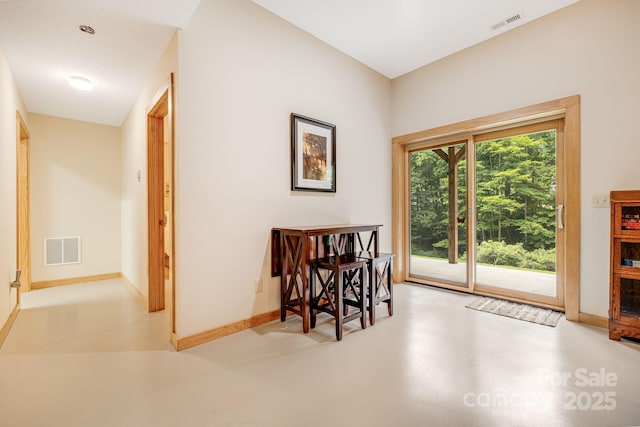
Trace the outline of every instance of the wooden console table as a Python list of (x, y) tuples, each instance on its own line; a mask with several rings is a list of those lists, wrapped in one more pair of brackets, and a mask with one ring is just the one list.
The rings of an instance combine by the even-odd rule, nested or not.
[(272, 229), (271, 242), (271, 259), (272, 277), (281, 276), (281, 321), (286, 321), (287, 310), (302, 316), (304, 333), (308, 333), (310, 319), (309, 306), (310, 302), (309, 281), (309, 261), (318, 258), (330, 255), (341, 255), (358, 251), (368, 250), (377, 254), (379, 249), (378, 234), (381, 225), (365, 225), (346, 224), (342, 225), (285, 227), (276, 227)]

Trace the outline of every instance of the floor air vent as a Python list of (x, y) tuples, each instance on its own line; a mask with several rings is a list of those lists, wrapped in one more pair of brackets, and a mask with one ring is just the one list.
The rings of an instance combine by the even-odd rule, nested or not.
[(44, 254), (45, 266), (60, 265), (67, 264), (80, 263), (80, 237), (58, 237), (54, 238), (44, 238)]

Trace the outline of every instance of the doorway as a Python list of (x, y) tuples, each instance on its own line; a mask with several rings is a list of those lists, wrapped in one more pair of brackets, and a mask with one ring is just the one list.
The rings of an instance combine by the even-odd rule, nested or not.
[(172, 73), (169, 82), (160, 89), (147, 115), (147, 148), (148, 208), (148, 312), (163, 311), (169, 304), (170, 312), (171, 334), (175, 333), (175, 273), (174, 216), (174, 168), (173, 81)]
[(579, 98), (577, 96), (394, 138), (393, 182), (394, 192), (394, 252), (399, 253), (394, 280), (422, 283), (484, 295), (496, 296), (565, 310), (569, 320), (579, 320), (579, 199)]
[[(466, 141), (458, 141), (442, 146), (422, 148), (410, 152), (410, 211), (411, 249), (409, 277), (462, 288), (475, 292), (564, 308), (563, 276), (556, 271), (564, 262), (562, 209), (555, 209), (564, 205), (564, 174), (561, 160), (563, 149), (562, 137), (564, 125), (562, 119), (469, 136)], [(467, 198), (473, 198), (474, 217), (468, 221)]]
[(18, 292), (17, 300), (18, 304), (20, 300), (20, 292), (27, 292), (31, 290), (31, 279), (30, 275), (31, 271), (30, 258), (30, 212), (29, 203), (30, 197), (29, 178), (30, 174), (29, 169), (29, 153), (30, 145), (29, 132), (23, 119), (20, 113), (16, 111), (16, 148), (17, 216), (17, 269), (21, 271), (20, 281), (21, 286)]

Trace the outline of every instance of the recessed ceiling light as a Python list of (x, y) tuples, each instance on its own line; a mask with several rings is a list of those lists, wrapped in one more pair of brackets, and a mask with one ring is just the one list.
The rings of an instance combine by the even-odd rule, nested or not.
[(83, 77), (77, 76), (72, 76), (69, 81), (70, 85), (75, 88), (82, 91), (89, 91), (93, 89), (93, 85), (90, 80), (87, 79)]
[(85, 25), (80, 25), (79, 28), (81, 31), (89, 34), (93, 35), (95, 34), (95, 30), (91, 26)]

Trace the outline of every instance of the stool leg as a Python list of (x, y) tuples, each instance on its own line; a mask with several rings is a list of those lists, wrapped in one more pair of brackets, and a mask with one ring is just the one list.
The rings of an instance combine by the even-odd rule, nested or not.
[(388, 307), (388, 312), (389, 316), (393, 316), (393, 269), (392, 267), (393, 263), (391, 258), (388, 262), (387, 271), (387, 282), (388, 286), (389, 298), (387, 302)]
[(342, 341), (343, 317), (343, 280), (341, 272), (337, 272), (339, 273), (334, 276), (335, 284), (335, 316), (336, 338), (338, 341)]
[(370, 325), (375, 325), (376, 293), (376, 284), (377, 280), (376, 267), (374, 260), (370, 260), (367, 264), (368, 268), (368, 305), (369, 319)]
[(316, 312), (315, 307), (316, 303), (315, 298), (316, 298), (315, 289), (315, 275), (318, 274), (318, 270), (312, 267), (311, 271), (309, 283), (310, 295), (310, 327), (311, 329), (315, 328), (316, 324)]
[[(347, 316), (349, 313), (349, 307), (345, 301), (344, 297), (343, 300), (343, 316)], [(344, 284), (344, 278), (348, 278), (346, 279), (349, 280), (349, 276), (350, 272), (348, 270), (342, 272), (343, 277), (342, 278)], [(343, 287), (343, 291), (345, 291), (344, 286)], [(343, 297), (345, 296), (343, 295), (342, 295)]]
[(359, 289), (360, 299), (359, 303), (361, 328), (366, 330), (367, 322), (367, 291), (368, 285), (365, 285), (365, 267), (359, 269), (358, 273), (359, 279)]

